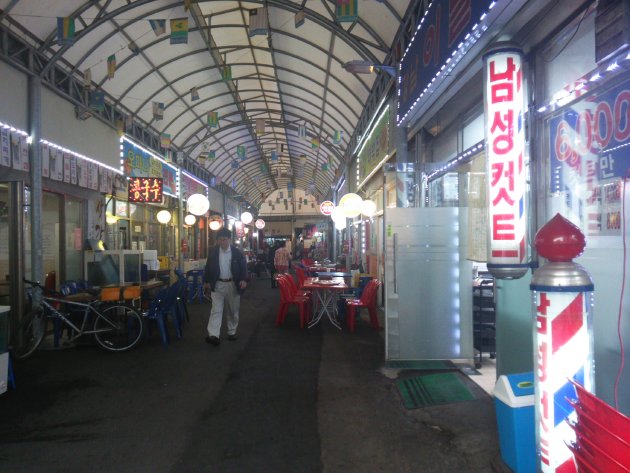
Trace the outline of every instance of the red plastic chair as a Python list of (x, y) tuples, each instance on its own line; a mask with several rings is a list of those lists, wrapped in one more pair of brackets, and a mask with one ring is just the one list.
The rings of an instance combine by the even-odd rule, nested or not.
[(314, 264), (314, 260), (310, 258), (303, 258), (301, 261), (304, 266), (309, 267), (313, 265)]
[(355, 326), (355, 320), (359, 309), (363, 307), (367, 308), (369, 313), (371, 326), (376, 330), (380, 330), (380, 328), (377, 316), (376, 301), (377, 291), (382, 282), (376, 279), (371, 279), (368, 283), (364, 290), (360, 299), (350, 299), (346, 301), (346, 319), (348, 328), (351, 333), (354, 332)]
[(302, 288), (307, 277), (305, 269), (297, 267), (295, 267), (295, 271), (298, 279), (298, 283), (297, 285), (300, 290)]
[(46, 290), (51, 291), (55, 291), (56, 287), (56, 271), (53, 270), (46, 274), (45, 278), (44, 287)]
[(295, 305), (298, 307), (300, 319), (300, 328), (304, 328), (304, 326), (310, 319), (310, 298), (294, 293), (288, 278), (287, 275), (282, 275), (276, 279), (280, 288), (281, 300), (276, 319), (276, 325), (282, 324), (285, 320), (290, 305)]

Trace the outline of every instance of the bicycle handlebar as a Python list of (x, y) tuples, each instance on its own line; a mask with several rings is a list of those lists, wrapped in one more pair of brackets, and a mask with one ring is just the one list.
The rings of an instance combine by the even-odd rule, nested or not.
[(54, 297), (58, 298), (64, 296), (63, 294), (57, 291), (48, 289), (42, 285), (39, 281), (32, 281), (25, 278), (23, 278), (23, 282), (24, 282), (34, 287), (36, 287), (42, 290), (43, 294), (48, 297)]
[(23, 278), (23, 282), (24, 282), (31, 285), (31, 286), (38, 287), (44, 289), (40, 282), (36, 281), (32, 281), (28, 280), (25, 278)]

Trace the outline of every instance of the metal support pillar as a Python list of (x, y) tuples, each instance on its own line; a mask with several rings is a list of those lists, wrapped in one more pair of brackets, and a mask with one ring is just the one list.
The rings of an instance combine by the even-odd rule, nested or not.
[[(43, 270), (42, 223), (42, 162), (40, 141), (41, 133), (41, 79), (36, 76), (29, 76), (28, 82), (29, 114), (29, 131), (32, 142), (29, 150), (31, 185), (30, 201), (31, 227), (31, 278), (36, 281), (43, 281)], [(41, 294), (37, 291), (33, 291), (33, 302), (38, 305)]]

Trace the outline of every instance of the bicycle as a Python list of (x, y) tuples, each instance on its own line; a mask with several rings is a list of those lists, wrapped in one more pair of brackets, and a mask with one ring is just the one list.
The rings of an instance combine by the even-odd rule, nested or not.
[[(47, 320), (53, 320), (57, 319), (73, 330), (69, 341), (72, 342), (84, 335), (92, 334), (99, 347), (112, 352), (120, 352), (128, 350), (135, 346), (141, 339), (143, 332), (143, 319), (133, 308), (127, 305), (96, 300), (88, 302), (70, 301), (51, 291), (47, 291), (40, 283), (24, 279), (25, 283), (42, 290), (44, 295), (39, 306), (27, 314), (18, 327), (18, 345), (12, 349), (12, 355), (18, 359), (26, 358), (34, 352), (41, 343), (46, 333)], [(69, 308), (64, 311), (60, 310), (63, 305), (79, 309), (82, 314), (82, 320), (80, 324), (76, 324), (70, 319)]]

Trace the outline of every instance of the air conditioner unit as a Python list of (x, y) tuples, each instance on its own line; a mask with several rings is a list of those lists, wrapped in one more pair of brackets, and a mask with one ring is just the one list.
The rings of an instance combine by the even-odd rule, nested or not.
[(90, 109), (87, 108), (82, 106), (76, 106), (75, 109), (75, 114), (77, 119), (82, 120), (86, 120), (92, 117), (93, 115)]

